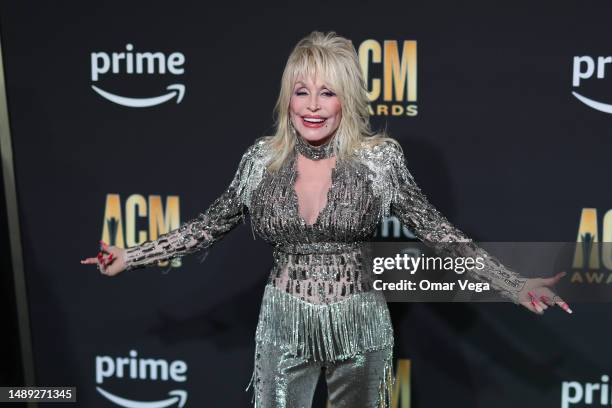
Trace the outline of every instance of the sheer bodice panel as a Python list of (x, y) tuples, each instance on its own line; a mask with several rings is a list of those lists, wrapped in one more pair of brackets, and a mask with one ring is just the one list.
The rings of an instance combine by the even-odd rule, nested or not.
[(309, 245), (308, 251), (300, 250), (299, 246), (277, 246), (274, 251), (274, 265), (268, 281), (271, 285), (301, 300), (314, 304), (327, 304), (341, 301), (357, 293), (372, 290), (373, 278), (367, 267), (367, 262), (364, 255), (368, 251), (363, 251), (361, 245), (355, 244), (344, 245), (332, 243), (323, 243), (319, 245)]

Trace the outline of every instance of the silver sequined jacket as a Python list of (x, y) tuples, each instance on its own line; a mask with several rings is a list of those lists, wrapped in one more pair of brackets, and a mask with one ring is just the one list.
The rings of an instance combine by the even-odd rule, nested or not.
[(485, 256), (487, 267), (480, 272), (472, 271), (474, 278), (485, 281), (512, 301), (518, 304), (518, 294), (526, 279), (506, 268), (474, 244), (431, 205), (419, 188), (407, 168), (402, 151), (392, 143), (385, 142), (373, 147), (365, 147), (358, 151), (354, 161), (338, 161), (332, 172), (332, 182), (326, 205), (313, 224), (308, 225), (299, 214), (297, 196), (293, 187), (297, 174), (297, 149), (292, 153), (278, 172), (271, 173), (266, 169), (269, 153), (264, 138), (260, 138), (244, 153), (234, 178), (226, 190), (200, 215), (168, 233), (127, 250), (127, 268), (131, 269), (149, 265), (210, 247), (249, 215), (254, 232), (273, 246), (274, 263), (264, 292), (255, 342), (270, 342), (317, 358), (333, 360), (353, 355), (357, 352), (384, 348), (393, 345), (393, 334), (387, 306), (382, 293), (372, 289), (373, 274), (363, 267), (361, 243), (371, 239), (378, 224), (384, 216), (394, 215), (423, 241), (433, 246), (451, 242), (466, 242), (472, 250)]

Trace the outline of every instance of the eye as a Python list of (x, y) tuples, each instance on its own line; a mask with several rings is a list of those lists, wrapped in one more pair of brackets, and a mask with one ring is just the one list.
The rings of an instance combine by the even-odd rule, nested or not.
[(322, 94), (328, 97), (336, 96), (335, 95), (335, 93), (331, 92), (333, 91), (326, 90), (328, 91), (324, 91)]
[(296, 91), (296, 92), (295, 94), (300, 96), (302, 95), (306, 95), (307, 93), (303, 91)]

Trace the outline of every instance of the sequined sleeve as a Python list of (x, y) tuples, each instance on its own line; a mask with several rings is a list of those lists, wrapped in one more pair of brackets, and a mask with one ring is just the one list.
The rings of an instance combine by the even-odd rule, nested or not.
[(427, 245), (432, 247), (437, 251), (458, 256), (483, 257), (485, 266), (481, 271), (475, 268), (470, 271), (472, 277), (480, 281), (489, 282), (492, 288), (498, 291), (505, 297), (518, 304), (518, 294), (525, 284), (526, 278), (504, 266), (501, 262), (477, 245), (461, 231), (455, 227), (432, 205), (416, 183), (407, 167), (405, 158), (400, 148), (390, 142), (387, 147), (389, 151), (387, 157), (393, 194), (391, 205), (391, 212), (399, 218), (401, 222), (413, 231), (416, 236)]
[(244, 222), (248, 209), (244, 202), (243, 186), (252, 166), (252, 156), (259, 142), (255, 142), (243, 155), (233, 179), (229, 185), (221, 195), (215, 199), (207, 209), (196, 217), (182, 224), (176, 229), (161, 235), (155, 240), (149, 240), (141, 244), (126, 249), (126, 270), (135, 269), (153, 265), (159, 262), (196, 252), (209, 247), (237, 226), (240, 221)]

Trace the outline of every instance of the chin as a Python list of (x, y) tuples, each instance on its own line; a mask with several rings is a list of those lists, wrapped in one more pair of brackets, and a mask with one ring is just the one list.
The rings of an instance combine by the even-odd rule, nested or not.
[(302, 135), (306, 140), (311, 142), (315, 142), (327, 139), (330, 135), (328, 134), (320, 136), (318, 135), (314, 136), (310, 135), (309, 136), (307, 132), (306, 134), (302, 134)]
[(326, 132), (325, 134), (321, 133), (316, 130), (305, 128), (301, 129), (297, 129), (302, 137), (308, 141), (313, 142), (324, 140), (330, 137), (334, 133), (330, 133)]

